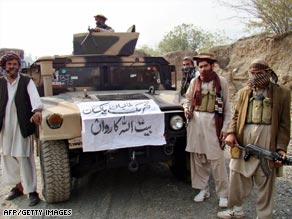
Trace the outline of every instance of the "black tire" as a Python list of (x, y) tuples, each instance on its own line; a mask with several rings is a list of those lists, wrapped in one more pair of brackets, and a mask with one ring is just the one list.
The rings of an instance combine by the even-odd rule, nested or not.
[(49, 203), (56, 203), (65, 201), (69, 200), (71, 191), (71, 179), (69, 159), (68, 152), (68, 148), (66, 142), (61, 140), (56, 141), (45, 141), (41, 143), (40, 150), (40, 160), (43, 186), (42, 193), (45, 199)]
[(189, 153), (185, 151), (186, 144), (186, 140), (184, 139), (179, 139), (176, 144), (174, 148), (174, 152), (172, 161), (169, 167), (174, 176), (180, 180), (182, 180), (188, 182), (190, 181), (190, 157)]

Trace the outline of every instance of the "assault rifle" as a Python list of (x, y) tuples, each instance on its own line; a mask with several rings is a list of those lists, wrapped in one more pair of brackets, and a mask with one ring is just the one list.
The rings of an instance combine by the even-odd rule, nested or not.
[(252, 144), (247, 144), (246, 146), (234, 145), (241, 149), (245, 150), (245, 154), (244, 159), (246, 162), (252, 156), (260, 160), (260, 165), (264, 173), (267, 177), (271, 174), (270, 170), (268, 166), (267, 160), (270, 160), (274, 162), (279, 161), (281, 161), (283, 165), (292, 165), (292, 158), (288, 158), (287, 156), (284, 160), (283, 158), (279, 153), (272, 151), (270, 151)]

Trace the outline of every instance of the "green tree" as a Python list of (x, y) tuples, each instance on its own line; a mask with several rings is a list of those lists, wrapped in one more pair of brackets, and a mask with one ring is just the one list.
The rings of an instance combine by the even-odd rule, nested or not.
[(163, 54), (156, 48), (152, 48), (146, 45), (142, 45), (141, 47), (137, 49), (139, 51), (151, 56), (162, 56)]
[(236, 16), (236, 17), (241, 19), (246, 24), (248, 28), (256, 28), (262, 31), (267, 32), (278, 34), (278, 35), (292, 31), (292, 0), (242, 0), (232, 1), (232, 3), (224, 1), (220, 1), (223, 5), (236, 10), (238, 12), (244, 12)]
[(229, 38), (218, 32), (216, 33), (211, 33), (203, 30), (197, 27), (192, 24), (184, 24), (177, 26), (172, 30), (164, 36), (163, 40), (159, 43), (158, 48), (163, 54), (168, 52), (175, 51), (191, 51), (206, 50), (214, 46), (225, 44), (232, 41)]

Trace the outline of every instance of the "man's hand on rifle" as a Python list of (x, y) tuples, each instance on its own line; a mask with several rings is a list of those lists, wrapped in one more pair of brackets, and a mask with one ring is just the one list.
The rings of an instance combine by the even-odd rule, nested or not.
[(225, 144), (226, 144), (231, 147), (238, 145), (237, 139), (234, 133), (231, 133), (230, 135), (229, 133), (225, 139)]
[(100, 28), (91, 29), (95, 32), (101, 32), (101, 29)]
[[(282, 156), (282, 159), (286, 159), (286, 152), (282, 150), (279, 150), (276, 152)], [(282, 161), (277, 160), (276, 162), (275, 160), (275, 164), (277, 167), (282, 166)]]

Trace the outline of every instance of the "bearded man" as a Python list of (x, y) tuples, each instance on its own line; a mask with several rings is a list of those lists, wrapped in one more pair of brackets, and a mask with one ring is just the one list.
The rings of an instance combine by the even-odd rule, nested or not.
[(0, 62), (2, 67), (5, 71), (5, 76), (0, 78), (0, 141), (1, 153), (2, 175), (4, 183), (15, 185), (7, 196), (5, 200), (12, 200), (26, 193), (29, 194), (29, 206), (33, 206), (39, 203), (40, 199), (36, 189), (37, 182), (33, 148), (33, 140), (32, 136), (35, 131), (35, 124), (41, 124), (41, 110), (43, 106), (39, 95), (34, 83), (29, 77), (19, 74), (20, 66), (20, 58), (16, 53), (10, 52), (3, 56), (2, 55)]
[(226, 136), (226, 132), (231, 118), (231, 114), (229, 101), (228, 86), (226, 79), (218, 75), (214, 70), (215, 64), (217, 61), (213, 53), (201, 53), (193, 58), (196, 62), (200, 72), (200, 76), (192, 80), (186, 94), (186, 99), (184, 105), (185, 114), (189, 121), (187, 128), (187, 144), (186, 151), (190, 152), (191, 169), (192, 187), (201, 191), (194, 197), (194, 202), (201, 202), (210, 197), (209, 186), (210, 171), (212, 168), (216, 187), (216, 192), (219, 199), (219, 207), (227, 207), (228, 183), (228, 179), (222, 142)]
[(270, 175), (265, 174), (261, 168), (259, 159), (251, 157), (246, 161), (244, 155), (236, 145), (254, 144), (265, 149), (277, 152), (285, 159), (287, 147), (290, 139), (290, 113), (291, 91), (277, 84), (277, 76), (264, 60), (255, 59), (251, 64), (249, 68), (250, 77), (246, 86), (240, 90), (239, 98), (228, 131), (228, 135), (225, 141), (231, 148), (231, 155), (233, 155), (230, 161), (230, 189), (228, 197), (228, 209), (217, 214), (218, 218), (241, 218), (245, 216), (242, 206), (244, 199), (248, 196), (254, 185), (258, 188), (256, 206), (257, 218), (262, 219), (271, 219), (274, 206), (274, 194), (276, 170), (275, 165), (281, 165), (280, 160), (275, 163), (269, 162)]

